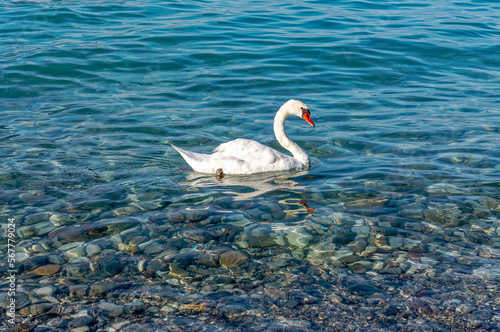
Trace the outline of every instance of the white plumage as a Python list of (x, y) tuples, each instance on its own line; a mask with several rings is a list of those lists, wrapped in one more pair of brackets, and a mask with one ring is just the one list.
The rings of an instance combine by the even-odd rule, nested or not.
[(203, 173), (211, 173), (215, 174), (218, 169), (222, 169), (223, 173), (228, 174), (251, 174), (265, 172), (290, 170), (293, 169), (301, 169), (309, 167), (309, 158), (306, 152), (295, 143), (289, 139), (284, 130), (284, 122), (289, 115), (295, 115), (301, 117), (313, 126), (314, 124), (310, 117), (310, 112), (305, 104), (296, 100), (288, 100), (278, 111), (274, 120), (274, 129), (275, 135), (279, 143), (286, 149), (292, 153), (293, 157), (284, 154), (267, 146), (255, 141), (241, 138), (222, 144), (213, 150), (211, 154), (205, 154), (197, 153), (185, 150), (172, 145), (195, 171)]

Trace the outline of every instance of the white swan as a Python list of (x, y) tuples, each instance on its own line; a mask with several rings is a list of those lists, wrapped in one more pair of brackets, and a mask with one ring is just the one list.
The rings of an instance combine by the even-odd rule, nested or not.
[(222, 144), (215, 148), (211, 154), (204, 154), (196, 153), (184, 150), (172, 145), (195, 171), (203, 173), (210, 173), (215, 174), (218, 169), (222, 169), (225, 174), (241, 175), (275, 171), (281, 171), (293, 169), (303, 169), (309, 167), (310, 162), (308, 154), (294, 142), (289, 139), (284, 130), (284, 125), (286, 118), (290, 115), (295, 115), (301, 117), (314, 127), (315, 125), (310, 117), (310, 112), (307, 106), (303, 103), (293, 99), (286, 102), (278, 111), (274, 120), (274, 133), (279, 143), (286, 149), (292, 153), (293, 157), (284, 154), (267, 146), (252, 140), (244, 139), (238, 139)]

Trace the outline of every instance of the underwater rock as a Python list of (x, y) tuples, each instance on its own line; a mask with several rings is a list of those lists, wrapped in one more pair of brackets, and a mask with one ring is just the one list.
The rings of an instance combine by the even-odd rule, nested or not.
[(228, 251), (221, 254), (219, 258), (219, 261), (221, 265), (227, 268), (238, 266), (244, 263), (249, 260), (249, 257), (245, 254), (240, 251), (236, 251), (232, 250), (234, 251)]
[(98, 308), (102, 310), (103, 310), (106, 315), (114, 317), (122, 315), (124, 311), (124, 306), (122, 305), (118, 305), (113, 303), (107, 302), (102, 302), (98, 304)]
[(132, 227), (139, 222), (131, 218), (118, 218), (116, 219), (106, 219), (99, 222), (67, 226), (62, 227), (51, 231), (48, 235), (49, 237), (58, 239), (60, 243), (65, 243), (77, 241), (84, 241), (88, 239), (91, 239), (117, 233)]
[(53, 275), (61, 270), (61, 265), (53, 264), (49, 264), (37, 268), (30, 272), (41, 276)]
[(312, 241), (313, 237), (310, 233), (307, 232), (305, 227), (293, 226), (285, 226), (283, 232), (288, 243), (292, 246), (302, 248), (308, 245)]

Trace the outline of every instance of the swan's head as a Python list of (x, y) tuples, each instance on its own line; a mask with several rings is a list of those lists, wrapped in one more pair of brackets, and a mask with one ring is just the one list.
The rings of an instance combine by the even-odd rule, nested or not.
[(302, 118), (314, 127), (315, 127), (315, 125), (310, 116), (310, 112), (308, 107), (303, 102), (296, 100), (292, 99), (288, 101), (281, 107), (286, 108), (288, 114), (298, 116)]

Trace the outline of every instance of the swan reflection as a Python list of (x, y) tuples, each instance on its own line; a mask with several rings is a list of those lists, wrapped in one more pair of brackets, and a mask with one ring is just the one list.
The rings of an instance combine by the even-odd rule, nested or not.
[(235, 201), (250, 200), (273, 191), (285, 190), (301, 192), (308, 188), (293, 179), (308, 174), (309, 170), (302, 170), (300, 171), (291, 171), (267, 173), (263, 173), (241, 176), (236, 176), (226, 175), (222, 177), (210, 176), (196, 172), (192, 172), (188, 174), (185, 181), (180, 184), (198, 188), (205, 188), (214, 187), (223, 188), (225, 194), (233, 195)]

